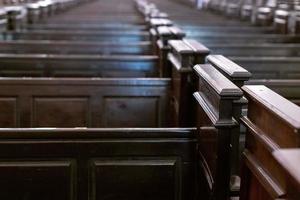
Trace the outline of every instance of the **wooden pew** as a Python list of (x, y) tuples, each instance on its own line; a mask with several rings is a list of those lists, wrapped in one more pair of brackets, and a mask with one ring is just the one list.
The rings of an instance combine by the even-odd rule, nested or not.
[(242, 120), (247, 129), (246, 136), (246, 148), (243, 154), (242, 183), (240, 200), (248, 200), (253, 199), (257, 200), (264, 199), (278, 199), (286, 197), (287, 183), (284, 177), (284, 170), (272, 156), (272, 153), (277, 150), (283, 148), (298, 148), (300, 144), (299, 141), (300, 108), (286, 99), (264, 86), (258, 85), (249, 86), (243, 86), (244, 93), (249, 102), (247, 116), (243, 117)]
[(299, 79), (283, 80), (285, 79), (273, 80), (275, 79), (267, 80), (260, 79), (256, 80), (251, 80), (246, 83), (248, 85), (264, 85), (271, 89), (282, 96), (286, 98), (290, 101), (300, 106), (300, 93), (299, 89), (300, 85), (300, 81)]
[(270, 34), (274, 33), (274, 32), (273, 28), (269, 27), (262, 27), (244, 26), (228, 26), (224, 25), (216, 26), (212, 25), (208, 26), (195, 26), (187, 24), (188, 25), (181, 25), (180, 27), (184, 30), (185, 30), (187, 34), (191, 37), (203, 36), (211, 34), (222, 33), (228, 34), (231, 33), (237, 33), (242, 34), (240, 33), (247, 34)]
[(0, 198), (15, 200), (26, 197), (33, 200), (42, 199), (46, 200), (87, 199), (105, 199), (116, 200), (121, 198), (136, 200), (146, 198), (152, 200), (194, 199), (195, 189), (195, 149), (196, 143), (194, 133), (195, 129), (182, 129), (178, 128), (162, 129), (147, 128), (131, 129), (86, 129), (82, 128), (70, 129), (57, 129), (0, 129), (0, 159), (0, 174), (2, 178), (0, 182), (1, 189)]
[(171, 48), (168, 42), (171, 40), (179, 40), (185, 37), (185, 33), (182, 30), (175, 26), (167, 27), (169, 26), (162, 26), (155, 29), (151, 28), (150, 32), (152, 37), (153, 46), (156, 48), (156, 51), (159, 57), (159, 71), (160, 77), (170, 77), (171, 75), (171, 70), (169, 66), (168, 55), (169, 51), (170, 52)]
[(296, 43), (294, 44), (274, 44), (270, 43), (260, 44), (234, 43), (230, 44), (210, 44), (209, 46), (212, 52), (212, 54), (219, 54), (227, 56), (253, 56), (257, 57), (266, 56), (274, 57), (276, 56), (285, 57), (298, 56), (300, 51), (300, 45)]
[(223, 56), (219, 55), (209, 55), (206, 60), (222, 73), (230, 80), (238, 86), (241, 87), (246, 84), (247, 85), (264, 85), (288, 99), (294, 103), (300, 106), (300, 91), (298, 90), (300, 83), (298, 79), (257, 79), (251, 78), (249, 81), (250, 75), (252, 78), (252, 74), (244, 68), (239, 65), (231, 60)]
[(0, 54), (0, 72), (1, 76), (12, 77), (18, 77), (22, 76), (33, 77), (154, 77), (158, 75), (158, 56), (144, 55), (62, 55), (40, 54)]
[[(259, 80), (251, 79), (245, 83), (249, 78), (250, 73), (243, 68), (222, 56), (216, 55), (211, 55), (207, 57), (207, 61), (217, 69), (221, 72), (238, 86), (241, 87), (245, 84), (247, 85), (251, 84), (256, 85), (264, 85), (270, 88), (291, 101), (299, 104), (300, 94), (299, 90), (300, 84), (299, 80)], [(238, 129), (233, 136), (231, 141), (232, 149), (232, 164), (231, 168), (233, 173), (238, 173), (236, 166), (239, 166), (240, 158), (240, 152), (243, 148), (244, 144), (244, 138), (239, 136), (240, 132), (243, 136), (244, 131), (240, 131), (244, 129)], [(241, 108), (245, 109), (244, 106), (249, 101), (244, 101), (242, 100), (234, 102), (234, 107), (236, 111), (235, 114), (235, 118), (238, 119), (242, 116)]]
[(299, 177), (300, 173), (299, 168), (300, 148), (296, 149), (286, 149), (278, 150), (273, 153), (273, 155), (285, 171), (285, 179), (287, 183), (287, 193), (285, 199), (290, 200), (294, 200), (298, 199), (300, 195), (299, 190), (300, 192), (300, 181)]
[(243, 95), (241, 90), (231, 82), (217, 70), (209, 65), (197, 65), (193, 68), (199, 76), (198, 91), (194, 93), (194, 96), (197, 101), (196, 119), (196, 123), (198, 130), (197, 136), (198, 140), (198, 170), (199, 168), (198, 180), (199, 198), (208, 199), (228, 199), (230, 196), (230, 162), (230, 147), (231, 139), (230, 139), (234, 129), (237, 125), (234, 115), (233, 102), (240, 99)]
[(126, 54), (131, 55), (150, 55), (155, 54), (151, 43), (147, 41), (141, 42), (137, 42), (123, 43), (119, 44), (114, 42), (105, 42), (83, 41), (59, 41), (37, 40), (14, 40), (12, 41), (0, 41), (0, 53), (15, 54), (81, 54), (85, 55), (96, 54), (110, 55), (113, 54), (122, 55)]
[(9, 40), (70, 40), (75, 41), (73, 40), (96, 41), (101, 41), (121, 43), (134, 42), (145, 41), (149, 40), (149, 32), (133, 31), (126, 31), (128, 32), (120, 31), (90, 31), (80, 30), (76, 31), (52, 30), (54, 31), (48, 30), (31, 30), (29, 31), (23, 31), (7, 32), (3, 35)]
[(52, 23), (48, 22), (50, 23), (36, 23), (32, 25), (27, 26), (27, 29), (32, 30), (67, 30), (65, 31), (84, 29), (84, 30), (97, 31), (105, 30), (110, 31), (116, 30), (125, 31), (130, 31), (128, 30), (135, 31), (145, 31), (149, 28), (145, 25), (140, 25), (124, 24), (116, 22), (117, 23), (109, 24), (110, 23), (104, 24), (100, 24), (94, 23), (96, 24), (91, 23), (85, 24), (87, 23), (79, 23), (81, 22), (68, 24), (67, 21), (65, 24), (61, 22), (59, 23)]
[(228, 57), (232, 60), (243, 67), (248, 70), (252, 73), (254, 79), (297, 79), (299, 78), (299, 74), (298, 70), (300, 69), (299, 66), (300, 60), (296, 57), (279, 57), (273, 56), (275, 57), (241, 57), (235, 56), (237, 57)]
[(15, 127), (167, 127), (170, 125), (168, 121), (168, 107), (170, 84), (170, 79), (128, 78), (95, 78), (91, 79), (87, 78), (71, 78), (67, 79), (51, 78), (2, 78), (0, 81), (0, 108), (1, 112), (0, 121), (0, 127)]
[(168, 61), (168, 65), (162, 66), (166, 69), (160, 70), (165, 73), (163, 77), (171, 77), (172, 83), (171, 100), (170, 105), (171, 109), (170, 110), (172, 116), (172, 125), (182, 127), (187, 127), (194, 126), (195, 122), (195, 118), (194, 114), (191, 110), (195, 110), (194, 104), (194, 99), (192, 99), (192, 95), (196, 88), (196, 82), (194, 74), (192, 69), (194, 65), (199, 64), (205, 64), (205, 57), (209, 54), (209, 50), (204, 46), (196, 41), (192, 40), (171, 40), (167, 42), (169, 47), (170, 47), (170, 51), (167, 56)]
[(193, 37), (191, 38), (197, 40), (206, 45), (210, 44), (233, 43), (254, 43), (254, 44), (261, 43), (298, 43), (300, 40), (300, 36), (298, 35), (290, 35), (270, 34), (213, 34), (215, 35), (211, 34), (207, 35), (198, 37)]
[(6, 30), (7, 30), (7, 18), (6, 11), (4, 9), (0, 9), (0, 32), (2, 32)]

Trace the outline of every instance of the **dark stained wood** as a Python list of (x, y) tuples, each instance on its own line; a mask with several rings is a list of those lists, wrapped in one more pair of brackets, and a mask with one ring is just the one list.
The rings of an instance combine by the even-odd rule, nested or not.
[(40, 3), (29, 3), (31, 4), (27, 4), (26, 7), (28, 13), (27, 14), (27, 23), (29, 24), (33, 24), (37, 23), (40, 19), (41, 8), (39, 4)]
[(22, 29), (25, 25), (26, 21), (26, 11), (24, 7), (20, 6), (8, 6), (10, 7), (5, 7), (6, 12), (7, 16), (7, 30), (18, 30)]
[(142, 55), (138, 56), (132, 55), (69, 55), (35, 54), (0, 54), (0, 72), (1, 76), (12, 77), (28, 76), (29, 77), (154, 77), (158, 75), (157, 66), (158, 60), (157, 56)]
[(251, 43), (255, 44), (262, 43), (298, 43), (300, 39), (300, 37), (297, 33), (297, 35), (291, 35), (271, 34), (240, 34), (236, 33), (220, 34), (217, 33), (213, 34), (211, 33), (208, 35), (197, 37), (193, 37), (193, 39), (201, 41), (205, 45), (209, 46), (209, 44), (232, 43), (233, 41), (236, 43)]
[(0, 9), (0, 30), (1, 32), (7, 30), (7, 19), (6, 10), (4, 9)]
[(120, 199), (157, 199), (162, 200), (193, 199), (195, 178), (195, 151), (196, 141), (194, 137), (194, 129), (85, 129), (79, 128), (77, 129), (0, 129), (0, 155), (1, 159), (0, 166), (0, 173), (2, 178), (0, 181), (1, 191), (0, 195), (1, 199), (9, 199), (16, 200), (26, 198), (34, 200), (40, 199), (51, 200), (55, 199), (59, 200), (92, 199), (96, 200), (105, 199), (115, 200)]
[(81, 22), (68, 24), (62, 23), (53, 23), (49, 22), (47, 23), (36, 23), (33, 25), (29, 25), (28, 24), (27, 29), (32, 30), (69, 30), (79, 30), (81, 29), (95, 31), (102, 31), (100, 30), (113, 31), (119, 30), (122, 31), (127, 31), (131, 30), (138, 31), (147, 31), (148, 27), (145, 25), (124, 24), (120, 24), (116, 23), (112, 24), (100, 24), (94, 23), (96, 24), (90, 23), (79, 23)]
[(238, 64), (247, 70), (252, 73), (252, 78), (255, 79), (298, 79), (300, 78), (298, 70), (299, 69), (299, 57), (280, 57), (276, 56), (272, 57), (241, 57), (237, 56), (235, 57), (229, 57), (230, 59)]
[[(231, 191), (231, 196), (239, 196), (240, 184), (240, 162), (241, 152), (243, 149), (243, 143), (244, 143), (242, 135), (244, 134), (242, 125), (236, 127), (232, 130), (231, 139), (231, 183), (230, 187)], [(236, 85), (240, 88), (244, 85), (244, 82), (250, 79), (251, 73), (225, 57), (220, 55), (209, 55), (207, 58), (208, 63), (213, 67), (214, 67), (218, 70), (226, 77)], [(236, 121), (240, 123), (240, 118), (242, 115), (242, 109), (246, 109), (247, 101), (244, 96), (243, 98), (237, 100), (233, 102), (233, 116)]]
[(170, 47), (170, 52), (168, 55), (168, 62), (170, 62), (171, 66), (165, 66), (172, 69), (164, 69), (163, 71), (170, 73), (172, 78), (172, 88), (171, 107), (171, 111), (173, 118), (173, 122), (174, 126), (185, 127), (193, 126), (195, 124), (194, 119), (193, 113), (191, 111), (195, 109), (194, 104), (194, 100), (191, 98), (194, 91), (196, 90), (195, 79), (192, 68), (196, 64), (205, 64), (205, 57), (209, 54), (209, 50), (204, 46), (196, 41), (192, 40), (171, 40), (167, 43)]
[(241, 119), (247, 128), (246, 139), (246, 149), (243, 155), (242, 186), (241, 200), (262, 199), (271, 199), (282, 198), (285, 196), (287, 187), (282, 167), (278, 164), (272, 156), (272, 153), (279, 148), (295, 148), (299, 147), (300, 112), (300, 108), (286, 99), (264, 86), (244, 86), (243, 89), (248, 100), (248, 115)]
[(300, 51), (300, 45), (298, 44), (271, 44), (267, 43), (263, 44), (253, 44), (234, 43), (230, 44), (210, 44), (209, 46), (210, 50), (211, 48), (212, 54), (221, 54), (227, 56), (247, 56), (264, 57), (268, 56), (275, 57), (275, 56), (286, 57), (298, 56)]
[(171, 76), (170, 69), (168, 69), (169, 64), (168, 59), (168, 54), (170, 50), (170, 47), (168, 43), (169, 40), (179, 40), (185, 37), (185, 33), (182, 30), (175, 26), (170, 27), (164, 26), (162, 26), (157, 28), (155, 32), (156, 32), (157, 37), (155, 39), (155, 44), (157, 48), (157, 52), (159, 56), (159, 66), (160, 76), (163, 77), (169, 77)]
[(242, 96), (242, 91), (218, 71), (210, 65), (196, 65), (194, 68), (199, 76), (198, 91), (194, 95), (198, 103), (197, 108), (197, 120), (198, 134), (197, 134), (199, 146), (198, 152), (199, 158), (199, 198), (208, 199), (220, 199), (224, 200), (229, 198), (230, 184), (230, 140), (233, 129), (237, 124), (233, 117), (233, 101), (240, 99)]
[(284, 10), (276, 10), (274, 14), (274, 23), (275, 31), (282, 34), (287, 34), (289, 32), (288, 27), (289, 29), (288, 25), (289, 21), (289, 12)]
[(300, 106), (300, 89), (299, 91), (300, 86), (300, 82), (298, 79), (288, 80), (262, 80), (256, 79), (258, 80), (251, 80), (246, 83), (248, 85), (264, 85), (271, 89), (277, 93), (284, 97), (290, 101)]
[(95, 54), (100, 54), (109, 55), (113, 54), (144, 55), (152, 55), (154, 52), (151, 43), (147, 41), (141, 42), (137, 42), (123, 43), (119, 44), (114, 42), (105, 42), (83, 41), (66, 41), (32, 40), (15, 40), (11, 41), (0, 41), (0, 53), (29, 54), (82, 54), (86, 55)]
[(299, 198), (300, 194), (300, 173), (299, 169), (300, 161), (300, 149), (281, 149), (283, 150), (278, 150), (273, 153), (273, 155), (277, 161), (281, 164), (285, 172), (285, 177), (287, 184), (287, 193), (285, 199), (291, 200), (295, 200)]
[(8, 39), (19, 40), (70, 40), (74, 41), (78, 40), (91, 41), (107, 41), (119, 43), (136, 42), (141, 41), (145, 41), (149, 40), (149, 33), (145, 31), (144, 32), (140, 31), (92, 31), (80, 30), (74, 31), (56, 30), (50, 31), (52, 30), (31, 30), (29, 31), (23, 30), (21, 31), (8, 32), (4, 34)]
[(61, 79), (45, 78), (2, 78), (0, 81), (0, 111), (1, 109), (0, 124), (1, 127), (164, 127), (168, 126), (168, 107), (170, 84), (170, 79), (150, 79), (145, 78), (129, 79), (124, 78), (118, 79), (114, 78), (106, 79), (96, 78), (92, 79), (86, 78)]

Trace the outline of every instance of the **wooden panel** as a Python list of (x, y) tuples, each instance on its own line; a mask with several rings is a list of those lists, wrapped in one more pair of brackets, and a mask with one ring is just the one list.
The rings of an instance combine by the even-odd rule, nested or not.
[(299, 106), (300, 106), (300, 91), (299, 89), (300, 85), (300, 81), (295, 79), (291, 80), (252, 80), (247, 82), (247, 84), (254, 85), (264, 85), (271, 89), (282, 96), (290, 101), (291, 101)]
[(153, 50), (150, 42), (139, 42), (123, 44), (109, 43), (105, 42), (69, 41), (41, 41), (37, 40), (21, 41), (15, 40), (17, 41), (0, 41), (0, 52), (3, 53), (34, 54), (32, 53), (43, 54), (86, 54), (84, 55), (99, 54), (108, 55), (115, 54), (120, 55), (120, 54), (151, 55), (153, 52)]
[(144, 158), (135, 157), (127, 159), (103, 160), (96, 159), (92, 162), (90, 182), (92, 187), (90, 196), (92, 200), (113, 199), (127, 199), (128, 196), (132, 199), (147, 199), (151, 200), (156, 199), (172, 200), (179, 199), (181, 174), (180, 175), (179, 167), (181, 164), (178, 158)]
[(6, 199), (17, 200), (24, 199), (39, 200), (37, 199), (51, 200), (55, 199), (60, 200), (75, 199), (75, 189), (76, 189), (74, 184), (76, 179), (75, 174), (76, 176), (75, 166), (73, 161), (31, 161), (27, 160), (23, 161), (5, 161), (1, 160), (0, 163), (0, 177), (1, 175), (0, 183), (0, 199)]
[(154, 127), (158, 126), (159, 118), (158, 120), (159, 106), (159, 97), (118, 97), (104, 97), (104, 107), (105, 112), (104, 117), (106, 127)]
[(78, 98), (74, 98), (70, 97), (66, 98), (54, 97), (33, 97), (32, 126), (35, 127), (87, 127), (90, 123), (89, 119), (90, 115), (89, 106), (89, 101), (88, 97)]
[[(18, 127), (166, 127), (169, 126), (167, 105), (169, 100), (170, 79), (143, 79), (122, 78), (122, 79), (97, 79), (82, 78), (82, 79), (39, 78), (41, 79), (3, 78), (0, 80), (0, 111), (2, 109), (0, 116), (3, 116), (3, 124), (4, 122), (12, 126), (16, 122), (16, 117), (13, 118), (12, 113), (20, 113), (18, 124)], [(7, 96), (18, 96), (18, 107), (15, 108), (12, 106), (16, 104), (11, 103), (11, 106), (1, 108), (1, 98), (4, 98), (5, 102), (11, 99), (5, 99)], [(17, 110), (13, 112), (13, 108)]]
[[(273, 152), (281, 148), (294, 148), (299, 147), (299, 134), (300, 120), (299, 122), (300, 111), (299, 107), (263, 85), (249, 85), (242, 87), (249, 102), (247, 116), (241, 118), (247, 129), (246, 134), (246, 141), (244, 153), (245, 158), (244, 161), (242, 177), (242, 200), (257, 199), (271, 199), (284, 198), (288, 187), (283, 168), (275, 159), (272, 155)], [(255, 177), (257, 183), (252, 184), (253, 177)], [(250, 191), (257, 194), (257, 195), (250, 194)], [(270, 85), (272, 86), (272, 81)]]
[(298, 148), (296, 149), (284, 149), (278, 150), (273, 153), (273, 155), (275, 158), (283, 168), (285, 173), (285, 177), (287, 184), (287, 190), (286, 199), (290, 200), (294, 200), (299, 199), (300, 193), (300, 172), (299, 168), (300, 160), (300, 149)]
[[(11, 197), (11, 192), (17, 198), (2, 198), (17, 200), (25, 198), (24, 192), (30, 193), (29, 199), (42, 199), (51, 200), (56, 199), (60, 200), (79, 199), (107, 199), (111, 200), (130, 199), (134, 200), (147, 199), (163, 200), (168, 199), (176, 200), (183, 199), (193, 199), (195, 193), (196, 145), (194, 129), (164, 128), (153, 129), (149, 128), (134, 129), (130, 128), (116, 129), (85, 129), (81, 128), (73, 129), (45, 129), (0, 129), (0, 160), (5, 164), (0, 164), (0, 173), (1, 177), (0, 184), (0, 197)], [(2, 188), (7, 188), (8, 193), (3, 192)]]
[(13, 97), (2, 97), (4, 98), (0, 98), (0, 127), (5, 128), (12, 128), (17, 127), (18, 116), (17, 109), (18, 111), (17, 102), (17, 98)]
[(71, 55), (33, 54), (0, 54), (0, 76), (17, 77), (31, 76), (54, 77), (153, 77), (157, 75), (157, 64), (158, 60), (157, 56), (147, 55), (80, 55)]
[(35, 30), (33, 31), (27, 31), (9, 32), (7, 36), (10, 38), (18, 40), (61, 40), (84, 41), (106, 41), (122, 43), (134, 42), (143, 41), (149, 40), (149, 35), (146, 31), (142, 32), (138, 31), (126, 31), (128, 32), (120, 31), (87, 31), (83, 30), (71, 31), (60, 31), (56, 30), (52, 31), (48, 30)]

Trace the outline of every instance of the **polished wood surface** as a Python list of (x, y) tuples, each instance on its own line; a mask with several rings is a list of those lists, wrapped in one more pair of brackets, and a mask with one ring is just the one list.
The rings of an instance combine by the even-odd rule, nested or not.
[(26, 198), (51, 200), (56, 199), (62, 200), (71, 199), (159, 199), (192, 199), (195, 179), (195, 147), (196, 143), (192, 129), (81, 129), (72, 129), (0, 129), (1, 147), (0, 173), (2, 178), (0, 182), (1, 190), (0, 197), (5, 199), (9, 198), (14, 200)]
[[(74, 0), (42, 1), (29, 4), (20, 0), (18, 6), (6, 7), (0, 17), (0, 111), (0, 173), (2, 178), (0, 182), (0, 196), (4, 199), (106, 199), (110, 200), (119, 199), (209, 199), (214, 200), (241, 199), (266, 200), (299, 199), (299, 172), (298, 168), (300, 115), (299, 108), (300, 101), (299, 78), (299, 21), (296, 6), (282, 5), (278, 2), (272, 8), (263, 1), (256, 5), (249, 5), (245, 2), (222, 1), (212, 0), (195, 9), (196, 5), (186, 0), (123, 0), (104, 0), (92, 1)], [(7, 0), (5, 4), (16, 4)], [(296, 20), (290, 25), (290, 19)]]
[(299, 106), (295, 105), (266, 87), (254, 85), (252, 86), (244, 86), (243, 89), (248, 100), (248, 114), (241, 119), (247, 128), (246, 139), (246, 149), (243, 154), (242, 187), (241, 199), (259, 199), (263, 198), (270, 199), (282, 198), (286, 195), (287, 185), (286, 181), (284, 178), (284, 172), (281, 166), (277, 163), (272, 155), (273, 152), (281, 148), (299, 148), (300, 109)]
[(157, 66), (158, 60), (157, 56), (153, 55), (89, 55), (75, 54), (69, 55), (61, 54), (63, 55), (51, 54), (0, 54), (0, 72), (1, 76), (10, 77), (84, 77), (153, 77), (157, 76), (158, 72)]
[(198, 181), (199, 187), (199, 194), (202, 198), (209, 199), (226, 199), (230, 197), (230, 145), (231, 141), (230, 140), (233, 129), (237, 124), (233, 117), (233, 101), (240, 99), (242, 96), (242, 91), (218, 71), (209, 65), (196, 65), (194, 68), (199, 77), (198, 87), (198, 91), (194, 93), (194, 96), (197, 101), (197, 107), (196, 124), (198, 128), (197, 136), (199, 145), (198, 153), (199, 165), (199, 177)]
[(140, 78), (136, 79), (124, 78), (120, 79), (114, 78), (106, 79), (96, 78), (92, 79), (86, 78), (61, 79), (45, 78), (2, 78), (0, 81), (0, 90), (1, 127), (164, 127), (168, 126), (167, 114), (169, 97), (170, 79), (154, 79)]

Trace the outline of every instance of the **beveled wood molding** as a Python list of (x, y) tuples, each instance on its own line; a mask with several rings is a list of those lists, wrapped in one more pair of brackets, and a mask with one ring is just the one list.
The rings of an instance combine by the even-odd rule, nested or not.
[(216, 93), (222, 97), (226, 97), (232, 99), (239, 99), (235, 97), (242, 97), (243, 94), (241, 90), (235, 85), (231, 82), (223, 75), (214, 68), (209, 65), (205, 64), (203, 65), (198, 65), (194, 66), (194, 70), (196, 71), (197, 75), (202, 77), (216, 92)]
[(228, 78), (233, 81), (237, 80), (242, 81), (246, 81), (250, 79), (251, 75), (251, 73), (237, 64), (225, 57), (221, 55), (210, 55), (206, 57), (208, 62), (209, 63), (219, 70)]
[(245, 116), (241, 118), (241, 122), (246, 126), (250, 133), (254, 136), (256, 140), (260, 141), (267, 150), (271, 153), (276, 150), (280, 148), (280, 146), (274, 142), (271, 138), (270, 139), (266, 133), (265, 133), (256, 126)]
[(288, 100), (283, 97), (265, 86), (261, 85), (247, 85), (242, 87), (243, 91), (247, 94), (247, 97), (252, 99), (257, 102), (260, 102), (267, 110), (281, 118), (284, 121), (292, 128), (293, 128), (295, 133), (299, 133), (300, 131), (300, 108), (295, 104)]
[(264, 169), (259, 162), (252, 154), (252, 153), (247, 150), (245, 150), (243, 154), (244, 158), (245, 158), (245, 162), (248, 167), (258, 180), (268, 192), (274, 199), (284, 197), (284, 196), (286, 193), (286, 192), (277, 182), (277, 181), (272, 178), (268, 172), (264, 170)]
[(198, 42), (194, 40), (169, 40), (168, 43), (171, 49), (169, 55), (168, 53), (168, 58), (169, 60), (176, 68), (179, 71), (185, 68), (191, 68), (196, 64), (200, 64), (204, 63), (205, 58), (209, 53), (210, 52), (208, 48)]
[(149, 22), (151, 27), (167, 26), (172, 26), (173, 24), (174, 23), (170, 20), (169, 19), (153, 18), (152, 20), (151, 18)]

